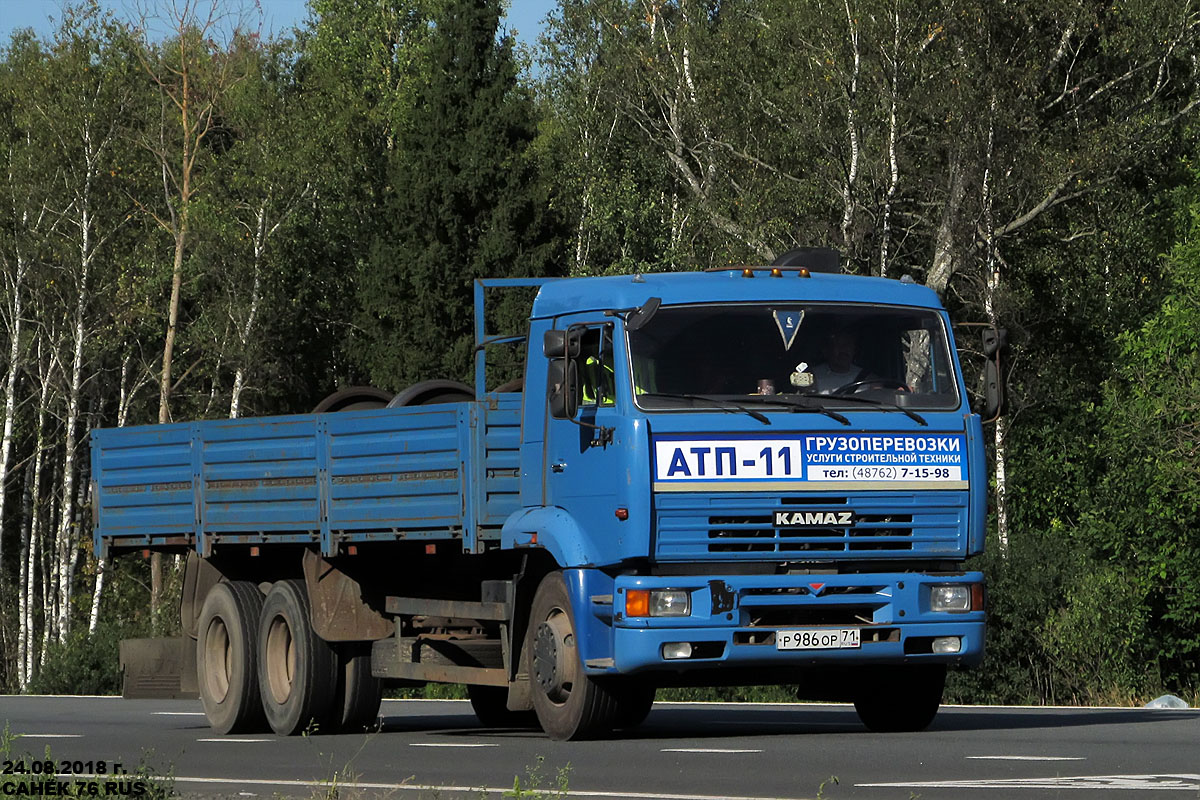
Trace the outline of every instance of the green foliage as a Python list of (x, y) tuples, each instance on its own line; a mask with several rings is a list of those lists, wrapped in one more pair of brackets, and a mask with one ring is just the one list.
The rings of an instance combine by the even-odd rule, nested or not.
[(1097, 409), (1103, 429), (1099, 449), (1109, 468), (1092, 495), (1092, 505), (1085, 522), (1086, 544), (1126, 576), (1146, 618), (1146, 632), (1132, 643), (1138, 656), (1160, 673), (1167, 688), (1181, 689), (1200, 685), (1200, 548), (1200, 489), (1195, 478), (1200, 468), (1200, 354), (1196, 332), (1200, 327), (1200, 203), (1192, 194), (1185, 207), (1187, 227), (1170, 256), (1169, 294), (1156, 314), (1120, 340), (1119, 370), (1106, 382), (1103, 402)]
[(526, 91), (518, 84), (510, 37), (496, 38), (501, 5), (495, 0), (454, 0), (443, 4), (429, 20), (433, 29), (426, 47), (427, 71), (389, 161), (389, 195), (383, 210), (390, 228), (377, 236), (358, 284), (362, 338), (356, 351), (375, 384), (395, 391), (418, 380), (441, 377), (469, 379), (473, 347), (472, 282), (476, 277), (539, 276), (550, 271), (556, 242), (533, 145), (536, 134), (535, 110)]
[(89, 636), (86, 629), (81, 627), (71, 632), (65, 643), (52, 642), (46, 647), (45, 661), (27, 689), (34, 694), (87, 694), (94, 695), (119, 694), (121, 690), (121, 677), (119, 667), (119, 643), (122, 638), (128, 638), (129, 630), (125, 624), (118, 622), (107, 622), (99, 626), (95, 634)]
[(539, 755), (534, 764), (527, 768), (525, 781), (523, 786), (520, 776), (514, 776), (513, 788), (502, 795), (506, 800), (561, 800), (570, 796), (569, 779), (571, 768), (569, 763), (559, 768), (553, 777), (553, 785), (547, 785), (547, 776), (543, 774), (545, 758)]

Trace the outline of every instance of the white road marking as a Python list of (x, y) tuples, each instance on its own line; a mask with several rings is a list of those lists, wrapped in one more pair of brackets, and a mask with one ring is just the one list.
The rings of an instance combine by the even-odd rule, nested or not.
[(153, 715), (172, 716), (205, 716), (204, 712), (185, 712), (163, 711), (156, 712), (152, 712)]
[(668, 748), (660, 750), (660, 752), (697, 753), (705, 754), (710, 753), (728, 753), (732, 754), (753, 753), (759, 753), (764, 752), (760, 749), (705, 748)]
[(39, 733), (22, 733), (17, 735), (17, 738), (82, 738), (82, 734)]
[(29, 698), (46, 698), (69, 699), (101, 699), (120, 700), (124, 698), (120, 695), (66, 695), (44, 694), (31, 694), (27, 695), (20, 695), (20, 697)]
[[(562, 794), (573, 797), (627, 798), (631, 800), (800, 800), (794, 797), (790, 798), (759, 796), (748, 796), (680, 794), (606, 791), (591, 791), (571, 789)], [(494, 795), (512, 795), (513, 787), (455, 786), (402, 783), (384, 783), (356, 781), (353, 786), (360, 789), (378, 789), (398, 791), (439, 792), (453, 792)], [(275, 786), (314, 788), (325, 788), (329, 786), (329, 782), (279, 779), (252, 779), (174, 776), (173, 781), (177, 783), (196, 783)]]
[(459, 748), (477, 748), (498, 747), (501, 745), (494, 743), (409, 743), (409, 746), (416, 747), (436, 747)]
[(257, 743), (270, 742), (275, 740), (268, 738), (241, 738), (219, 737), (213, 738), (205, 738), (197, 739), (198, 742), (236, 743)]
[(976, 789), (1076, 789), (1099, 790), (1169, 790), (1195, 792), (1200, 791), (1200, 774), (1173, 774), (1169, 775), (1111, 775), (953, 781), (874, 783), (855, 784), (858, 788), (899, 788), (918, 789), (923, 788)]
[(966, 759), (971, 760), (987, 760), (1048, 762), (1067, 761), (1079, 761), (1088, 760), (1084, 757), (1041, 756), (1001, 755), (987, 755), (983, 756), (967, 756)]
[[(1044, 711), (1053, 710), (1080, 712), (1093, 711), (1145, 711), (1149, 710), (1139, 706), (1071, 706), (1049, 705), (1030, 706), (942, 704), (942, 709)], [(852, 704), (844, 703), (789, 702), (770, 703), (756, 702), (711, 701), (660, 701), (655, 703), (656, 707), (676, 706), (680, 707), (695, 706), (775, 708), (802, 707), (852, 708)], [(76, 695), (32, 694), (19, 696), (24, 698), (81, 699), (123, 700), (120, 695)], [(385, 698), (383, 704), (404, 703), (469, 703), (467, 699), (411, 698)], [(1194, 711), (1197, 709), (1181, 709)]]
[(812, 721), (798, 718), (790, 721), (773, 721), (769, 720), (761, 721), (753, 719), (737, 720), (720, 720), (710, 721), (705, 724), (713, 724), (731, 726), (752, 726), (756, 728), (764, 726), (793, 727), (802, 726), (806, 727), (819, 726), (826, 726), (843, 727), (846, 722), (826, 722)]

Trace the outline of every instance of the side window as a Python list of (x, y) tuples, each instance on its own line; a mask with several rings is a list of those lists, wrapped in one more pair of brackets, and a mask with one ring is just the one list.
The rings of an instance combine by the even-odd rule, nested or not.
[(579, 373), (582, 390), (582, 406), (612, 406), (615, 401), (615, 366), (613, 352), (613, 330), (611, 325), (586, 329), (582, 337), (579, 361)]

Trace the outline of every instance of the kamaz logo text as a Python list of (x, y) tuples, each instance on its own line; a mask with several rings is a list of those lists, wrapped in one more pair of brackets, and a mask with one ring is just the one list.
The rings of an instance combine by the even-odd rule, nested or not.
[(774, 511), (774, 527), (848, 527), (855, 525), (855, 515), (853, 511)]

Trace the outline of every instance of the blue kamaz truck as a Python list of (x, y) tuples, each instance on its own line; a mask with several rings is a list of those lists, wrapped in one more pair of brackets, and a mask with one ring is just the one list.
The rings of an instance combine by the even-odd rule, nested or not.
[[(853, 701), (863, 724), (876, 731), (922, 730), (939, 710), (947, 666), (977, 664), (984, 650), (983, 576), (963, 563), (984, 548), (986, 478), (981, 419), (970, 407), (947, 316), (934, 292), (914, 283), (820, 272), (816, 265), (590, 278), (477, 281), (475, 387), (433, 380), (391, 397), (369, 390), (340, 391), (313, 414), (95, 430), (92, 440), (96, 548), (99, 555), (153, 551), (187, 555), (180, 615), (204, 712), (217, 732), (343, 730), (374, 723), (385, 684), (465, 683), (478, 719), (486, 726), (538, 724), (555, 740), (593, 737), (642, 723), (660, 686), (795, 684), (800, 698)], [(526, 333), (507, 337), (485, 331), (484, 299), (514, 286), (536, 287)], [(525, 344), (523, 377), (489, 390), (490, 352)]]

